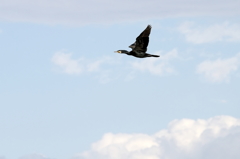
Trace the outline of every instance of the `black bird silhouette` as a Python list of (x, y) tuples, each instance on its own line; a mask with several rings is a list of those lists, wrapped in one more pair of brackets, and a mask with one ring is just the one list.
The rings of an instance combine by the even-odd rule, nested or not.
[(140, 58), (151, 57), (161, 57), (158, 55), (154, 55), (146, 53), (148, 44), (149, 42), (149, 37), (151, 30), (151, 25), (148, 25), (146, 29), (137, 37), (135, 43), (132, 44), (128, 47), (132, 48), (132, 51), (122, 50), (114, 51), (117, 53), (121, 53), (133, 56)]

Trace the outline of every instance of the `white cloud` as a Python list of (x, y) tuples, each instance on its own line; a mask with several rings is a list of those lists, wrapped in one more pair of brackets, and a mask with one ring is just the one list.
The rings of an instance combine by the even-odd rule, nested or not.
[(197, 27), (193, 24), (195, 23), (187, 22), (185, 23), (184, 23), (179, 27), (179, 31), (183, 34), (185, 35), (187, 41), (190, 42), (198, 44), (205, 43), (221, 41), (240, 41), (240, 25), (236, 24), (230, 24), (226, 22), (222, 24), (218, 24), (207, 27)]
[(109, 57), (104, 57), (102, 58), (101, 58), (95, 61), (91, 62), (87, 64), (87, 71), (92, 72), (100, 71), (101, 64), (102, 65), (107, 64), (105, 63), (111, 64), (115, 63), (113, 59)]
[(160, 130), (160, 131), (153, 135), (141, 134), (115, 134), (109, 133), (105, 134), (101, 140), (93, 143), (90, 150), (76, 155), (73, 159), (124, 159), (193, 159), (191, 158), (200, 159), (211, 159), (215, 158), (220, 159), (240, 159), (240, 120), (229, 116), (217, 116), (206, 120), (200, 119), (196, 120), (188, 119), (175, 120), (170, 123), (167, 129)]
[(130, 1), (124, 0), (120, 1), (104, 0), (100, 1), (96, 0), (87, 1), (79, 0), (43, 0), (39, 1), (35, 0), (0, 0), (0, 20), (12, 21), (29, 22), (52, 24), (81, 25), (96, 23), (114, 23), (134, 21), (140, 21), (150, 19), (185, 16), (196, 16), (217, 15), (221, 16), (236, 15), (240, 15), (239, 5), (240, 7), (240, 2), (236, 0), (174, 0), (170, 1), (166, 0), (148, 0), (147, 2), (143, 0), (134, 0)]
[(222, 103), (227, 103), (227, 100), (223, 99), (219, 101)]
[(230, 78), (231, 73), (236, 72), (234, 71), (238, 70), (240, 62), (240, 53), (235, 56), (227, 59), (219, 59), (212, 61), (208, 60), (204, 61), (197, 66), (197, 73), (203, 75), (207, 81), (214, 82), (221, 82), (225, 81), (228, 82)]
[(157, 54), (161, 54), (160, 56), (162, 57), (158, 58), (151, 58), (141, 59), (138, 61), (132, 62), (131, 64), (133, 68), (133, 69), (138, 70), (145, 72), (149, 72), (155, 75), (160, 75), (171, 74), (176, 72), (172, 66), (171, 66), (169, 61), (178, 57), (178, 53), (176, 49), (171, 50), (173, 51), (167, 52), (167, 53), (162, 55), (161, 52), (154, 53)]
[(87, 73), (92, 73), (98, 78), (101, 83), (106, 83), (116, 78), (116, 75), (112, 73), (110, 69), (108, 69), (112, 67), (105, 67), (108, 65), (113, 65), (117, 64), (117, 63), (116, 59), (112, 59), (111, 57), (102, 57), (98, 59), (94, 60), (92, 60), (84, 58), (73, 58), (71, 53), (67, 53), (62, 51), (59, 51), (54, 54), (51, 60), (54, 65), (53, 69), (54, 71), (70, 75), (79, 75)]
[(52, 58), (52, 62), (55, 66), (55, 70), (59, 71), (64, 73), (74, 75), (72, 74), (78, 75), (85, 72), (97, 72), (101, 71), (101, 66), (107, 63), (113, 63), (110, 61), (114, 61), (109, 57), (104, 57), (97, 60), (95, 60), (91, 61), (84, 58), (79, 58), (75, 59), (73, 58), (71, 53), (66, 53), (61, 51), (55, 53)]
[[(163, 75), (176, 73), (175, 72), (174, 68), (170, 65), (170, 61), (178, 57), (178, 53), (176, 49), (164, 54), (161, 54), (160, 58), (154, 58), (138, 59), (134, 62), (132, 62), (132, 57), (128, 60), (122, 61), (121, 56), (117, 57), (101, 57), (98, 59), (93, 60), (84, 58), (73, 58), (71, 53), (67, 53), (63, 51), (56, 52), (53, 56), (51, 60), (54, 65), (53, 69), (54, 71), (70, 75), (79, 75), (88, 73), (89, 74), (94, 74), (98, 78), (101, 83), (106, 83), (115, 79), (122, 77), (125, 81), (133, 80), (136, 75), (136, 73), (140, 71), (145, 72), (149, 72), (155, 75)], [(155, 54), (160, 54), (159, 52)]]
[(35, 154), (31, 154), (20, 157), (20, 159), (51, 159), (41, 154), (39, 154), (33, 153)]
[(79, 74), (83, 72), (83, 67), (81, 63), (84, 60), (82, 59), (72, 59), (72, 55), (71, 53), (57, 52), (57, 54), (56, 52), (52, 58), (52, 62), (63, 72), (69, 74)]

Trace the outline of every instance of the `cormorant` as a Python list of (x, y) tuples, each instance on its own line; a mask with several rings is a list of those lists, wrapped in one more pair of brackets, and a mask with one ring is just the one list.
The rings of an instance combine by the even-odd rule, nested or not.
[(128, 47), (133, 49), (131, 50), (133, 51), (122, 50), (114, 51), (117, 53), (121, 53), (133, 56), (140, 58), (151, 57), (159, 57), (159, 55), (154, 55), (146, 53), (148, 44), (149, 42), (149, 37), (151, 30), (151, 25), (148, 25), (146, 29), (137, 37), (135, 43), (132, 44)]

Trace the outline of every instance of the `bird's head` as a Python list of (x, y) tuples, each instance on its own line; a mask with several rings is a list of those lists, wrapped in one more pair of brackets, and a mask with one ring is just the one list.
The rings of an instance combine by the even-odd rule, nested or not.
[(123, 53), (127, 54), (129, 52), (126, 50), (119, 50), (117, 51), (113, 51), (116, 53)]

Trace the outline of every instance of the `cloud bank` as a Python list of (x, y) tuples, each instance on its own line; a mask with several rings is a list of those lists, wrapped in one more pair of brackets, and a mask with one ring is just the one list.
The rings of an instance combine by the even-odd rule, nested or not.
[(140, 21), (150, 19), (156, 19), (170, 17), (193, 16), (198, 16), (215, 15), (219, 16), (240, 15), (239, 5), (240, 7), (240, 1), (234, 0), (194, 0), (196, 1), (188, 0), (174, 0), (170, 1), (164, 0), (148, 0), (147, 2), (143, 0), (134, 0), (130, 1), (124, 0), (120, 1), (104, 0), (100, 1), (94, 0), (85, 1), (81, 0), (43, 0), (39, 1), (29, 0), (20, 0), (22, 1), (14, 0), (0, 0), (0, 20), (19, 22), (27, 22), (51, 24), (77, 25), (96, 24), (104, 24), (134, 21)]
[(196, 120), (188, 119), (175, 120), (170, 123), (167, 129), (164, 129), (152, 135), (142, 134), (125, 134), (121, 133), (117, 134), (109, 133), (105, 134), (102, 139), (92, 144), (91, 149), (85, 152), (76, 155), (73, 159), (124, 159), (193, 159), (211, 159), (215, 158), (220, 159), (236, 159), (240, 158), (240, 120), (229, 116), (217, 116), (206, 120), (200, 119)]

